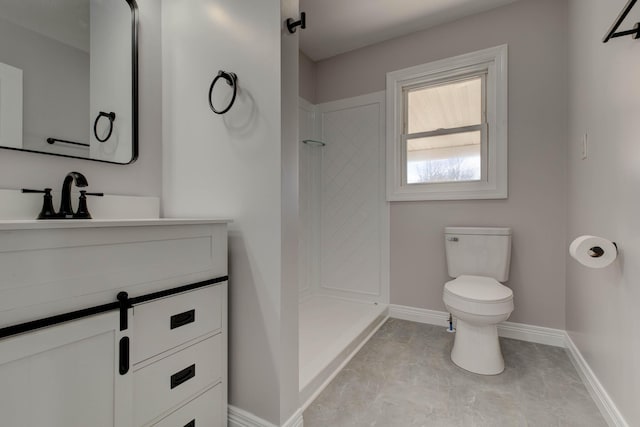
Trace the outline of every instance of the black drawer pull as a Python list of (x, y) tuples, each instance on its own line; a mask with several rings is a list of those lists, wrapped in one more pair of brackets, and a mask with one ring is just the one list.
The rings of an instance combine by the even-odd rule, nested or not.
[(170, 329), (172, 330), (194, 322), (195, 320), (195, 309), (193, 309), (188, 311), (171, 316), (170, 321)]
[(195, 364), (194, 364), (172, 375), (170, 380), (171, 382), (171, 389), (172, 389), (182, 384), (195, 376)]
[(129, 337), (122, 337), (119, 342), (119, 371), (120, 375), (125, 375), (129, 370), (129, 364), (130, 366), (129, 357), (129, 343), (130, 345)]
[(193, 419), (193, 420), (186, 424), (184, 427), (196, 427), (195, 419)]

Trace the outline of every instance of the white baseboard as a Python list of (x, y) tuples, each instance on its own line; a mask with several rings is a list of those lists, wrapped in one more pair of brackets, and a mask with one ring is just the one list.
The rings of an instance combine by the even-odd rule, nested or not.
[(297, 410), (283, 426), (284, 427), (303, 427), (303, 409), (301, 408)]
[[(277, 426), (250, 413), (232, 405), (228, 405), (228, 427), (277, 427)], [(302, 409), (298, 409), (282, 427), (303, 427)]]
[(559, 347), (566, 347), (566, 334), (564, 330), (556, 329), (525, 324), (516, 323), (507, 321), (498, 325), (498, 334), (502, 337), (537, 343)]
[(446, 327), (448, 326), (449, 313), (438, 311), (418, 308), (406, 306), (390, 304), (389, 307), (389, 317), (402, 320), (415, 321), (413, 322), (428, 324)]
[(228, 427), (276, 427), (276, 426), (248, 412), (236, 407), (232, 405), (228, 405)]
[(629, 425), (617, 408), (617, 407), (586, 361), (577, 347), (572, 340), (568, 333), (565, 333), (567, 352), (571, 361), (576, 369), (589, 393), (595, 402), (609, 426), (614, 427), (629, 427)]
[[(566, 332), (563, 330), (510, 322), (503, 322), (498, 325), (498, 336), (559, 347), (566, 347)], [(389, 313), (390, 317), (410, 321), (447, 327), (448, 323), (449, 313), (438, 311), (405, 306), (397, 305), (389, 305)]]

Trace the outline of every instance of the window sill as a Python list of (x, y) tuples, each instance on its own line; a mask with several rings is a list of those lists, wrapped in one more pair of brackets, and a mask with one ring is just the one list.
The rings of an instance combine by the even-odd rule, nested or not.
[(387, 201), (426, 201), (449, 200), (467, 200), (490, 199), (508, 199), (508, 189), (505, 179), (503, 185), (492, 185), (486, 182), (445, 183), (440, 184), (410, 185), (395, 189), (389, 189), (387, 196)]

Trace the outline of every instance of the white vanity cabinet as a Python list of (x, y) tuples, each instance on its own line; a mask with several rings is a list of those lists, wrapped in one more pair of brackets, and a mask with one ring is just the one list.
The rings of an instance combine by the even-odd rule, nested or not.
[[(18, 221), (0, 222), (0, 337), (0, 418), (0, 425), (15, 427), (135, 427), (148, 426), (197, 427), (222, 427), (227, 425), (227, 220), (139, 220), (135, 221)], [(68, 316), (81, 309), (93, 310), (90, 315), (62, 322), (58, 315)], [(30, 329), (31, 322), (43, 319), (48, 326)]]
[(34, 427), (38, 426), (57, 427), (81, 426), (104, 427), (132, 426), (132, 375), (119, 375), (118, 344), (123, 334), (119, 329), (119, 316), (117, 312), (110, 312), (81, 319), (0, 340), (0, 425), (15, 427)]
[(134, 426), (164, 425), (174, 418), (181, 419), (179, 426), (226, 427), (226, 412), (220, 403), (226, 396), (226, 357), (227, 353), (226, 318), (227, 284), (223, 283), (133, 306), (133, 342), (132, 347), (134, 406)]

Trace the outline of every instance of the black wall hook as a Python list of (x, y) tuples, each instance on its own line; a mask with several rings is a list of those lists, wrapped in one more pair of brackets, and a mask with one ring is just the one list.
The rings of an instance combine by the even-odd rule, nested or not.
[(288, 18), (286, 21), (287, 28), (290, 33), (295, 33), (296, 31), (296, 27), (300, 26), (301, 30), (306, 28), (306, 14), (305, 12), (301, 12), (300, 16), (300, 20), (296, 21), (293, 20), (293, 18)]
[(623, 36), (632, 35), (634, 39), (640, 39), (640, 22), (636, 23), (633, 29), (624, 31), (616, 32), (619, 27), (627, 16), (637, 1), (638, 0), (629, 0), (622, 11), (621, 11), (616, 20), (603, 39), (603, 43), (607, 43), (611, 38), (621, 37)]

